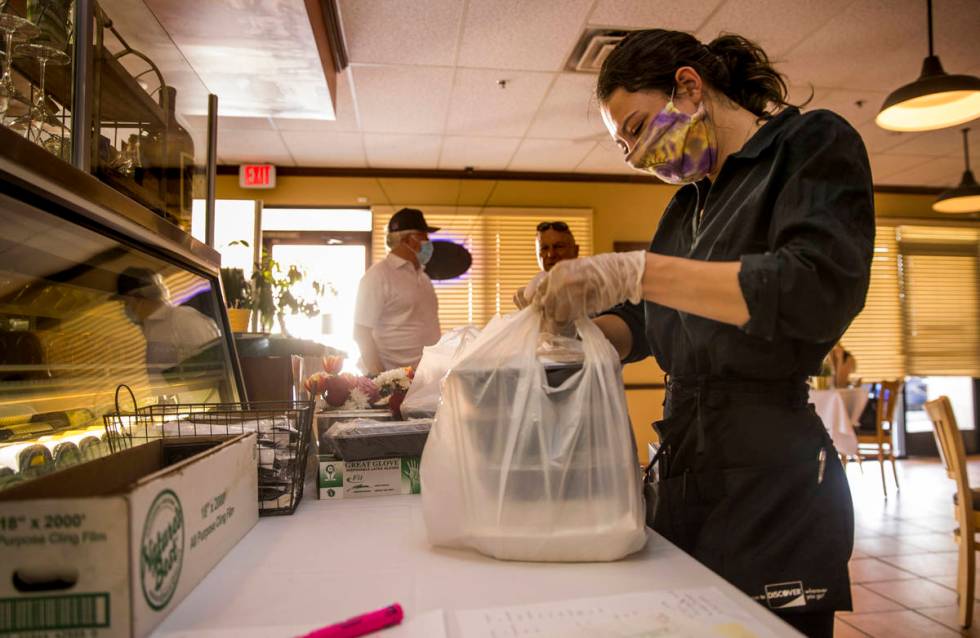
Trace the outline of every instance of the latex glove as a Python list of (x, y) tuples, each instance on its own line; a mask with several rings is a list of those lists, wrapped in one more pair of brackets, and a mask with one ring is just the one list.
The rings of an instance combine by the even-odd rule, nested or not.
[(555, 265), (538, 284), (531, 301), (539, 306), (545, 319), (561, 325), (582, 317), (590, 317), (625, 301), (637, 303), (642, 299), (642, 280), (646, 264), (646, 251), (634, 251), (623, 253), (606, 253), (594, 256), (562, 261)]
[(513, 298), (513, 302), (518, 309), (522, 310), (530, 305), (536, 289), (539, 284), (546, 274), (545, 272), (540, 272), (523, 288), (518, 289)]
[(513, 301), (514, 305), (519, 309), (517, 310), (522, 310), (530, 304), (530, 300), (526, 296), (525, 292), (526, 288), (520, 288), (513, 296)]

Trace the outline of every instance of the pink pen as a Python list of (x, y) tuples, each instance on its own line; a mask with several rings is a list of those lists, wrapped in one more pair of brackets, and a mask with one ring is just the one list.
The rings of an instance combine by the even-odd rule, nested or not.
[(301, 638), (356, 638), (400, 623), (403, 619), (404, 615), (402, 607), (397, 603), (379, 610), (366, 613), (329, 626), (318, 629), (306, 634)]

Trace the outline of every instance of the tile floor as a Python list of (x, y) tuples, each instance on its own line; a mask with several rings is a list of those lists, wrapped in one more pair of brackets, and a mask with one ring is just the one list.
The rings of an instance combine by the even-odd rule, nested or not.
[[(849, 464), (847, 472), (854, 502), (856, 523), (854, 553), (850, 563), (854, 611), (837, 614), (835, 638), (847, 638), (869, 636), (876, 638), (918, 638), (960, 636), (980, 636), (980, 605), (977, 609), (975, 624), (970, 630), (961, 631), (957, 621), (956, 572), (957, 548), (952, 536), (953, 522), (952, 496), (956, 486), (945, 475), (938, 460), (899, 460), (900, 491), (895, 491), (890, 468), (886, 475), (889, 497), (883, 498), (878, 464), (865, 461), (863, 474), (856, 464)], [(980, 457), (971, 457), (969, 464), (972, 485), (980, 485)]]

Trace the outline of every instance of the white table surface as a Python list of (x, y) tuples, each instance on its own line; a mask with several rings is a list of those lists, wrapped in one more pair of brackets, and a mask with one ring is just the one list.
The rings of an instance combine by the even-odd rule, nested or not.
[[(291, 636), (397, 602), (404, 606), (406, 623), (425, 623), (431, 610), (457, 610), (548, 602), (633, 592), (713, 586), (722, 591), (777, 636), (800, 636), (780, 619), (651, 530), (646, 548), (637, 554), (619, 562), (562, 564), (495, 561), (473, 551), (432, 548), (426, 541), (420, 496), (392, 496), (320, 502), (306, 497), (293, 516), (263, 518), (156, 630), (153, 636)], [(387, 631), (377, 635), (395, 637), (399, 633)], [(455, 635), (452, 621), (448, 635)]]
[(838, 452), (851, 456), (856, 455), (858, 451), (858, 444), (854, 427), (868, 401), (868, 387), (842, 389), (810, 390), (809, 397), (830, 435)]

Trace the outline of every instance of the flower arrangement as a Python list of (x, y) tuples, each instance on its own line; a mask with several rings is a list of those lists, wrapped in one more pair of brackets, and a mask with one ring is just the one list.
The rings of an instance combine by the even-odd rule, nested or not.
[(344, 357), (335, 355), (323, 358), (323, 370), (312, 375), (306, 379), (304, 385), (311, 395), (322, 396), (330, 409), (357, 410), (379, 407), (387, 407), (397, 419), (401, 418), (399, 408), (415, 374), (412, 368), (398, 368), (381, 373), (373, 379), (348, 373), (341, 373)]
[(374, 383), (378, 387), (381, 399), (379, 404), (386, 404), (396, 419), (401, 419), (400, 406), (406, 395), (414, 376), (414, 369), (410, 367), (397, 368), (383, 372), (374, 378)]

